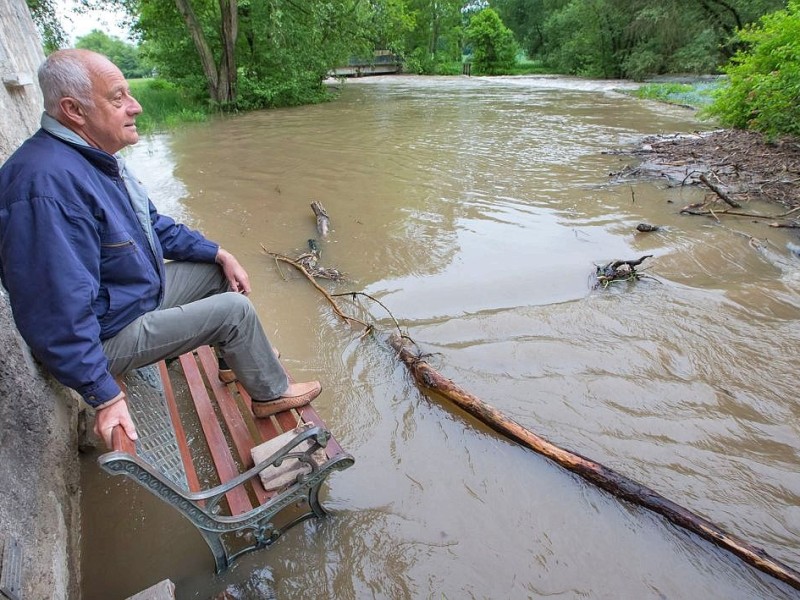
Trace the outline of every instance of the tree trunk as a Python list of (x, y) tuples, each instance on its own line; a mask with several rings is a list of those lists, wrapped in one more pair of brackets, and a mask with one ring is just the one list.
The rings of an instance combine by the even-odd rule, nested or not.
[(236, 97), (236, 81), (237, 77), (236, 56), (236, 43), (238, 35), (238, 5), (237, 0), (219, 0), (221, 16), (221, 38), (223, 55), (221, 60), (220, 79), (222, 84), (224, 80), (224, 90), (220, 90), (220, 102), (227, 103), (235, 101)]
[(573, 452), (558, 447), (528, 430), (442, 376), (410, 349), (410, 341), (395, 334), (390, 338), (390, 344), (399, 352), (399, 357), (407, 366), (420, 386), (432, 390), (474, 416), (494, 430), (552, 460), (561, 466), (579, 475), (588, 481), (617, 496), (644, 507), (665, 517), (673, 523), (691, 531), (720, 547), (740, 557), (747, 563), (795, 588), (800, 590), (800, 573), (774, 559), (764, 551), (726, 532), (711, 522), (674, 503), (652, 490), (602, 465)]
[(218, 68), (211, 48), (207, 41), (201, 25), (191, 5), (191, 0), (175, 0), (176, 6), (183, 18), (199, 56), (207, 83), (209, 95), (214, 102), (221, 104), (227, 104), (235, 100), (236, 63), (235, 58), (235, 47), (238, 31), (237, 0), (219, 0), (221, 15), (220, 33), (222, 44), (222, 57)]

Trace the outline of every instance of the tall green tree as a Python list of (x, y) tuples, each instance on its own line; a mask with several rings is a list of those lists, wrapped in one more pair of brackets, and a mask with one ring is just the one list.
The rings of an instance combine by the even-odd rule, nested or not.
[(110, 36), (99, 30), (94, 30), (88, 34), (77, 39), (75, 44), (76, 48), (88, 49), (105, 55), (118, 66), (126, 78), (139, 78), (148, 76), (153, 71), (141, 62), (137, 47), (118, 38)]
[(731, 37), (739, 27), (785, 5), (785, 0), (494, 0), (492, 4), (531, 56), (545, 61), (550, 67), (563, 72), (599, 77), (628, 77), (639, 79), (651, 74), (666, 72), (712, 72), (735, 52), (736, 46)]
[(422, 73), (433, 73), (438, 62), (460, 61), (462, 50), (465, 24), (464, 9), (471, 3), (460, 0), (406, 0), (409, 13), (412, 17), (414, 26), (406, 35), (405, 44), (406, 56), (412, 70)]
[(519, 48), (513, 34), (502, 22), (497, 12), (491, 8), (486, 8), (472, 16), (466, 32), (467, 38), (472, 47), (473, 62), (476, 72), (493, 75), (510, 73), (516, 62), (516, 58)]
[(160, 75), (185, 87), (198, 88), (201, 83), (213, 104), (240, 108), (309, 102), (324, 96), (322, 81), (334, 66), (345, 63), (352, 54), (371, 55), (374, 49), (402, 45), (398, 40), (408, 29), (411, 18), (403, 0), (230, 0), (114, 0), (117, 4), (122, 3), (134, 19), (134, 26), (142, 40), (142, 51), (154, 65)]

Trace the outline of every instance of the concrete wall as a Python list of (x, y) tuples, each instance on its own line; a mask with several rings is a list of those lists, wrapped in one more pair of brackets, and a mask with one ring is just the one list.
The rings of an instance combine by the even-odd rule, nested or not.
[[(76, 413), (78, 405), (69, 392), (45, 374), (37, 367), (14, 325), (6, 296), (0, 287), (0, 546), (9, 546), (8, 541), (13, 538), (21, 542), (22, 572), (21, 596), (26, 600), (80, 598), (79, 553), (80, 530), (78, 454), (76, 436)], [(44, 58), (38, 34), (29, 14), (25, 0), (0, 0), (0, 164), (4, 161), (22, 141), (37, 129), (42, 108), (36, 70)]]

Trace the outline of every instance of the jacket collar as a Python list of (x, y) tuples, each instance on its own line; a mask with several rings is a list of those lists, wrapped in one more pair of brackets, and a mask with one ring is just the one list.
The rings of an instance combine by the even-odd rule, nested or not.
[(46, 112), (43, 112), (40, 123), (43, 130), (55, 137), (71, 145), (94, 165), (109, 175), (118, 177), (124, 168), (124, 162), (121, 156), (117, 155), (111, 155), (104, 151), (91, 146), (82, 138), (76, 133), (62, 124)]

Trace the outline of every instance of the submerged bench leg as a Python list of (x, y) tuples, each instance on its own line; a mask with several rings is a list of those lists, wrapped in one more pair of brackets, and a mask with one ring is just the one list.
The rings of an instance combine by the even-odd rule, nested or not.
[(319, 492), (324, 480), (309, 488), (307, 502), (314, 516), (321, 518), (327, 515), (328, 511), (324, 508), (319, 500)]
[(206, 531), (198, 527), (198, 530), (207, 543), (214, 557), (215, 565), (215, 570), (217, 574), (221, 573), (227, 569), (230, 565), (230, 559), (221, 538), (220, 534)]

